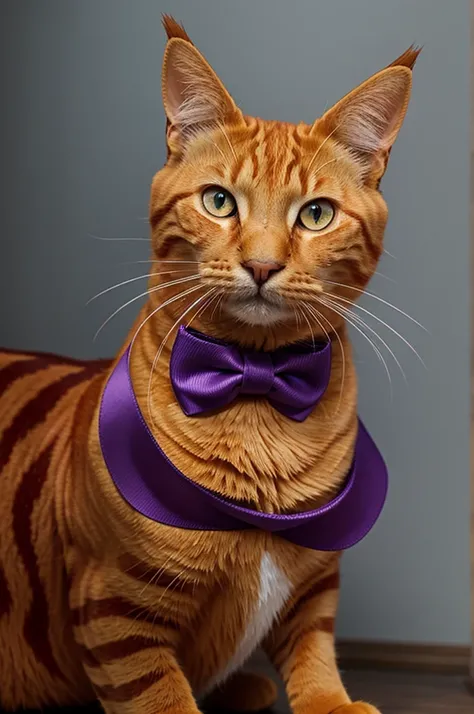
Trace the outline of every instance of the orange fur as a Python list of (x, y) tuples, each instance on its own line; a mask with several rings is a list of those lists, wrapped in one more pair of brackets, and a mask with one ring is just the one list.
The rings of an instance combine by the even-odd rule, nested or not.
[[(251, 507), (271, 512), (301, 511), (325, 503), (339, 491), (351, 463), (357, 427), (357, 384), (344, 319), (344, 308), (364, 290), (382, 251), (387, 208), (377, 187), (406, 110), (413, 67), (418, 51), (413, 48), (350, 94), (311, 126), (279, 123), (244, 116), (180, 25), (166, 15), (163, 22), (169, 38), (163, 69), (164, 102), (167, 113), (168, 162), (153, 180), (150, 203), (152, 262), (149, 297), (123, 347), (135, 337), (131, 362), (132, 379), (140, 407), (161, 446), (177, 467), (200, 484)], [(254, 711), (272, 704), (276, 689), (264, 678), (235, 671), (215, 690), (246, 636), (253, 647), (251, 622), (269, 615), (258, 607), (264, 594), (273, 605), (275, 618), (262, 628), (260, 641), (284, 678), (294, 714), (369, 714), (378, 711), (365, 703), (351, 703), (339, 677), (334, 647), (334, 625), (339, 587), (339, 554), (309, 551), (262, 532), (195, 532), (169, 528), (142, 517), (119, 496), (105, 467), (98, 439), (98, 405), (106, 379), (115, 362), (82, 363), (48, 355), (0, 353), (0, 477), (2, 482), (0, 558), (0, 704), (7, 709), (86, 701), (98, 695), (106, 712), (198, 714), (197, 698), (208, 695), (217, 705)], [(328, 336), (334, 344), (330, 384), (320, 404), (303, 424), (290, 421), (261, 400), (238, 400), (225, 410), (197, 419), (185, 417), (175, 400), (168, 374), (170, 352), (177, 324), (190, 322), (205, 333), (267, 351), (302, 338)], [(312, 235), (296, 219), (301, 206), (317, 197), (330, 200), (337, 210), (329, 227)], [(238, 202), (238, 215), (224, 219), (208, 215), (201, 201), (202, 190), (216, 184), (231, 192)], [(251, 260), (277, 263), (284, 267), (256, 294), (242, 263)], [(170, 286), (165, 270), (182, 275)]]

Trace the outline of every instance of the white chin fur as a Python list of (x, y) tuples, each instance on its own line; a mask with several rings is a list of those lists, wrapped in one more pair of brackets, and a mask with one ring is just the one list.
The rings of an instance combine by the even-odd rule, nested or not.
[(269, 326), (285, 320), (289, 316), (289, 312), (285, 308), (262, 302), (250, 302), (236, 303), (229, 302), (225, 307), (226, 311), (235, 319), (243, 323), (253, 326)]

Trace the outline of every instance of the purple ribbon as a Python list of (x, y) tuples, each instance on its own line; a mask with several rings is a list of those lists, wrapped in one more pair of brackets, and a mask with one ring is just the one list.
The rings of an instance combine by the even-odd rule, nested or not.
[(337, 497), (321, 508), (294, 514), (268, 514), (245, 508), (197, 484), (175, 467), (155, 440), (140, 411), (132, 386), (129, 369), (129, 349), (121, 358), (110, 376), (103, 392), (99, 418), (99, 436), (104, 460), (115, 485), (122, 496), (133, 508), (146, 517), (168, 526), (203, 531), (225, 531), (255, 528), (274, 533), (296, 544), (316, 550), (335, 551), (346, 549), (360, 541), (372, 528), (381, 512), (386, 496), (388, 482), (387, 471), (381, 455), (360, 421), (353, 463), (342, 490)]
[(312, 346), (302, 344), (281, 348), (271, 353), (246, 350), (206, 336), (183, 326), (179, 329), (173, 348), (170, 363), (170, 378), (177, 400), (186, 415), (193, 416), (207, 411), (226, 407), (240, 395), (262, 396), (266, 398), (272, 406), (287, 417), (300, 422), (308, 417), (325, 392), (329, 381), (331, 360), (331, 347), (329, 342)]

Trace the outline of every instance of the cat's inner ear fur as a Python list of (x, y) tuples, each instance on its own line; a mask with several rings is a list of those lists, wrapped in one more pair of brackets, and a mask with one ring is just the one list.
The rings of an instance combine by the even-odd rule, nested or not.
[(162, 82), (163, 101), (169, 125), (178, 132), (182, 141), (199, 132), (217, 125), (240, 113), (230, 95), (216, 74), (201, 54), (188, 38), (186, 39), (181, 35), (171, 37), (167, 44), (163, 63)]
[(313, 131), (331, 138), (346, 148), (359, 166), (363, 178), (366, 182), (377, 185), (385, 170), (391, 148), (402, 125), (407, 109), (411, 90), (412, 74), (411, 69), (415, 62), (418, 51), (410, 50), (389, 66), (366, 81), (344, 97), (314, 124)]

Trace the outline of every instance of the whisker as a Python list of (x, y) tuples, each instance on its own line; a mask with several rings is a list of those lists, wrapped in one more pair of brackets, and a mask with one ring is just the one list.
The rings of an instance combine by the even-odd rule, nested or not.
[(327, 304), (320, 298), (318, 298), (318, 302), (322, 305), (330, 309), (344, 319), (358, 332), (366, 339), (375, 352), (383, 366), (388, 377), (390, 388), (390, 398), (393, 399), (392, 380), (388, 366), (382, 354), (378, 348), (366, 333), (358, 326), (356, 322), (352, 320), (341, 312), (335, 307), (333, 305)]
[(221, 298), (219, 302), (218, 315), (220, 318), (222, 314), (222, 310), (225, 300), (225, 294), (223, 293)]
[(351, 306), (360, 310), (366, 314), (370, 316), (378, 322), (383, 325), (405, 343), (409, 348), (416, 356), (424, 367), (427, 368), (425, 363), (417, 351), (409, 341), (394, 328), (386, 322), (376, 315), (362, 306), (347, 299), (333, 294), (331, 297), (337, 297), (337, 299)]
[(119, 263), (119, 265), (127, 265), (144, 264), (153, 263), (174, 264), (188, 264), (199, 265), (199, 261), (177, 260), (166, 260), (150, 259), (146, 259), (148, 260), (127, 261)]
[(214, 316), (216, 311), (221, 304), (222, 300), (224, 296), (224, 291), (221, 291), (219, 295), (217, 296), (217, 300), (210, 318), (211, 323), (213, 322)]
[(341, 350), (342, 362), (342, 370), (341, 383), (339, 393), (338, 403), (335, 414), (338, 414), (342, 401), (342, 397), (346, 373), (346, 356), (342, 340), (335, 326), (319, 311), (315, 307), (314, 310), (317, 314), (316, 316), (313, 311), (312, 306), (306, 303), (307, 307), (326, 335), (329, 342), (331, 342), (330, 336), (329, 334), (320, 321), (319, 317), (325, 319), (334, 333), (338, 341)]
[(204, 288), (201, 284), (187, 289), (170, 298), (163, 303), (157, 306), (142, 322), (137, 329), (131, 341), (130, 346), (130, 353), (131, 353), (135, 342), (137, 338), (139, 333), (146, 323), (157, 313), (162, 309), (175, 301), (183, 298), (199, 289)]
[(151, 394), (153, 377), (156, 367), (156, 365), (160, 358), (167, 341), (171, 334), (185, 316), (186, 315), (203, 300), (216, 290), (216, 288), (211, 288), (208, 292), (198, 298), (178, 317), (163, 339), (155, 355), (152, 365), (148, 382), (147, 395), (147, 409), (152, 425), (155, 426), (152, 411)]
[(218, 145), (208, 137), (206, 137), (207, 141), (213, 145), (214, 147), (218, 152), (226, 165), (228, 169), (231, 169), (231, 165), (230, 165), (228, 157), (226, 155)]
[(141, 237), (109, 237), (99, 236), (94, 234), (88, 233), (87, 235), (92, 238), (97, 240), (106, 241), (145, 241), (149, 242), (150, 240), (149, 238)]
[(260, 184), (273, 169), (274, 167), (274, 163), (268, 163), (266, 168), (264, 169), (266, 170), (261, 171), (259, 178), (254, 182), (254, 189), (257, 188)]
[[(391, 348), (383, 338), (366, 322), (359, 316), (354, 313), (348, 308), (344, 307), (340, 305), (336, 302), (335, 304), (346, 314), (348, 314), (357, 321), (360, 325), (364, 326), (367, 330), (375, 336), (387, 350), (394, 360), (398, 367), (406, 383), (409, 384), (405, 373), (397, 357)], [(326, 294), (325, 298), (329, 303), (333, 303), (333, 300), (330, 300)]]
[(321, 278), (321, 282), (341, 287), (358, 292), (360, 294), (367, 295), (391, 308), (401, 314), (421, 328), (429, 334), (427, 328), (410, 315), (388, 301), (373, 293), (365, 290), (341, 283)]
[[(162, 567), (157, 569), (150, 580), (143, 588), (139, 593), (139, 597), (141, 597), (145, 591), (152, 583), (156, 582), (163, 573), (165, 569), (168, 564), (173, 558), (175, 554), (171, 554), (166, 560), (162, 566)], [(146, 571), (148, 573), (154, 567), (152, 567)]]
[(328, 165), (338, 161), (339, 160), (338, 158), (334, 158), (334, 159), (329, 160), (317, 168), (316, 172), (313, 175), (313, 177), (317, 175), (320, 171)]
[(221, 131), (227, 142), (231, 151), (236, 162), (238, 161), (236, 153), (233, 146), (223, 125), (219, 122), (218, 125), (219, 130)]
[(383, 253), (384, 253), (390, 257), (395, 260), (398, 260), (398, 258), (387, 250), (385, 249), (383, 249)]
[(157, 604), (157, 613), (156, 613), (152, 623), (153, 625), (158, 613), (158, 608), (162, 601), (168, 591), (172, 588), (171, 593), (172, 592), (177, 589), (172, 587), (173, 584), (180, 579), (182, 575), (186, 572), (187, 568), (185, 566), (176, 576), (169, 584), (164, 591), (161, 596)]
[(213, 293), (210, 297), (199, 309), (191, 319), (187, 322), (187, 327), (190, 327), (194, 320), (198, 318), (207, 308), (211, 306), (213, 301), (218, 297), (218, 288), (216, 287), (210, 290), (204, 297)]
[(296, 326), (296, 327), (299, 332), (300, 326), (300, 315), (296, 308), (296, 306), (293, 306), (293, 310), (295, 318)]
[(384, 274), (379, 271), (374, 271), (373, 275), (377, 275), (377, 276), (385, 279), (393, 283), (394, 284), (398, 284), (398, 282), (393, 278)]
[[(315, 349), (315, 341), (314, 332), (311, 325), (310, 321), (309, 321), (307, 316), (303, 309), (302, 308), (301, 313), (307, 324), (309, 328), (311, 334), (312, 340), (313, 349)], [(303, 304), (298, 307), (303, 308)]]
[[(186, 269), (174, 270), (155, 273), (147, 273), (143, 275), (134, 277), (130, 279), (121, 282), (107, 288), (98, 293), (89, 299), (86, 303), (87, 306), (93, 301), (99, 297), (115, 289), (128, 284), (136, 281), (142, 279), (149, 277), (154, 277), (163, 275), (167, 275), (186, 272), (192, 268), (188, 268)], [(197, 273), (195, 277), (200, 277)]]
[(338, 124), (328, 135), (323, 141), (313, 156), (306, 170), (308, 174), (314, 162), (318, 156), (324, 146), (327, 142), (339, 128), (341, 124)]
[(138, 300), (159, 290), (189, 281), (198, 279), (201, 276), (189, 276), (165, 283), (154, 288), (148, 290), (131, 299), (114, 311), (105, 321), (96, 332), (93, 339), (95, 341), (102, 330), (114, 317), (129, 305)]

